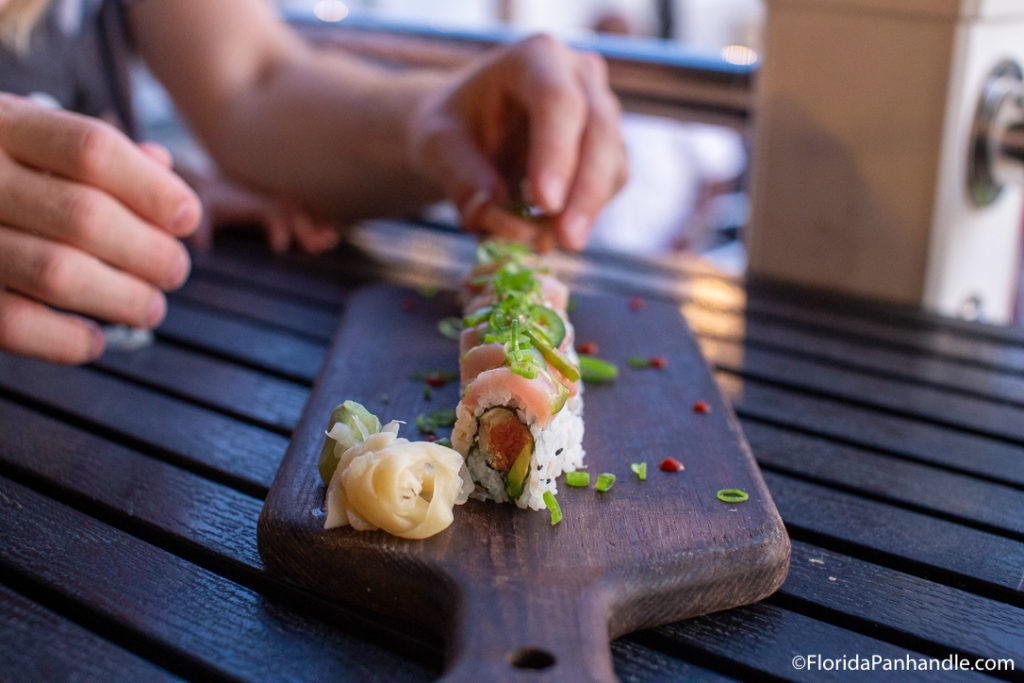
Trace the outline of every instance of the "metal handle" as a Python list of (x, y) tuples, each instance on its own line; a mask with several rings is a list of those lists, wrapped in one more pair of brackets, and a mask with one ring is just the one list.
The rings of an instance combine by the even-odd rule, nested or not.
[(1020, 65), (1010, 59), (996, 65), (983, 86), (972, 128), (968, 169), (968, 188), (970, 196), (977, 206), (988, 206), (999, 197), (1004, 186), (1008, 184), (1024, 184), (1024, 81)]

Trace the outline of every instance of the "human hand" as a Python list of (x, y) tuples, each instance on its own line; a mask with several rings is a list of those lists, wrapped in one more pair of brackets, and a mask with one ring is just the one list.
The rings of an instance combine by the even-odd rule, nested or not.
[[(539, 35), (498, 50), (470, 71), (461, 73), (445, 88), (427, 98), (413, 122), (412, 141), (415, 164), (428, 176), (441, 184), (460, 212), (465, 229), (530, 243), (542, 251), (557, 245), (574, 251), (584, 247), (599, 211), (625, 183), (627, 176), (626, 154), (619, 127), (620, 106), (607, 85), (606, 64), (597, 54), (571, 51), (549, 35)], [(540, 219), (523, 218), (507, 208), (524, 199), (545, 213)]]
[(189, 242), (194, 248), (205, 249), (210, 247), (216, 227), (226, 225), (259, 225), (264, 231), (271, 249), (278, 254), (288, 251), (294, 242), (303, 252), (315, 254), (331, 250), (340, 243), (342, 232), (341, 227), (334, 222), (317, 219), (293, 202), (268, 196), (248, 189), (223, 177), (215, 170), (178, 169), (197, 193), (203, 206), (203, 218)]
[(202, 209), (190, 188), (169, 170), (170, 155), (157, 145), (138, 146), (111, 126), (96, 119), (42, 107), (24, 98), (0, 93), (0, 350), (62, 363), (88, 362), (103, 352), (104, 338), (96, 324), (73, 313), (147, 329), (157, 326), (166, 313), (164, 293), (183, 285), (191, 268), (188, 253), (177, 238), (188, 236), (196, 227)]

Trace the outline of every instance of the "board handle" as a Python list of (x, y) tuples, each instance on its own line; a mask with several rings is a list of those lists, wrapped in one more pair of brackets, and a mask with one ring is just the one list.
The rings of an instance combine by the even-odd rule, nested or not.
[(510, 680), (615, 681), (608, 632), (608, 599), (601, 593), (575, 586), (530, 583), (498, 580), (463, 590), (456, 613), (454, 629), (450, 642), (448, 666), (442, 680), (454, 682)]

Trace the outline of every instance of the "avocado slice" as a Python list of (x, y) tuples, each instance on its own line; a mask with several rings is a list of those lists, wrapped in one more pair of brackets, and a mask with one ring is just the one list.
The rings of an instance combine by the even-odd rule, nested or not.
[(325, 484), (329, 483), (339, 462), (339, 456), (335, 454), (335, 446), (339, 443), (343, 445), (343, 450), (358, 444), (364, 440), (363, 434), (372, 434), (380, 431), (381, 424), (378, 418), (367, 410), (362, 404), (347, 400), (332, 410), (327, 430), (328, 433), (339, 422), (347, 426), (351, 432), (337, 441), (330, 437), (326, 437), (320, 453), (318, 466), (321, 478)]
[(524, 491), (526, 479), (530, 471), (530, 462), (533, 450), (532, 442), (525, 446), (517, 457), (506, 477), (506, 492), (512, 501), (517, 501)]

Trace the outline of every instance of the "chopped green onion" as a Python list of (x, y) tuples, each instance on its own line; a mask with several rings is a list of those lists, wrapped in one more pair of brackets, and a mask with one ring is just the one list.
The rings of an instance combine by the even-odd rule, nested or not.
[(525, 335), (541, 354), (546, 361), (567, 379), (571, 382), (577, 381), (580, 377), (579, 369), (563, 354), (557, 349), (550, 345), (547, 340), (543, 335), (537, 335), (531, 330), (526, 330)]
[(431, 387), (428, 385), (424, 387), (423, 395), (425, 400), (430, 400), (432, 394)]
[(530, 247), (520, 242), (509, 242), (487, 241), (480, 244), (477, 249), (477, 260), (483, 262), (517, 260), (528, 256), (532, 253)]
[(492, 313), (492, 307), (484, 307), (463, 317), (462, 321), (463, 327), (473, 327), (482, 323), (488, 320)]
[(613, 485), (616, 479), (616, 475), (609, 473), (603, 473), (598, 476), (596, 485), (595, 487), (597, 491), (602, 492), (609, 490)]
[(646, 480), (647, 474), (647, 465), (646, 461), (641, 463), (632, 463), (630, 466), (632, 472), (642, 481)]
[(448, 370), (432, 370), (425, 372), (419, 372), (413, 373), (410, 377), (411, 380), (418, 381), (426, 381), (432, 378), (436, 378), (443, 381), (448, 382), (455, 380), (458, 377), (456, 372)]
[(611, 381), (617, 378), (618, 374), (618, 367), (613, 363), (585, 354), (579, 354), (579, 367), (582, 380), (587, 383), (598, 383)]
[(566, 472), (566, 481), (567, 485), (575, 487), (585, 487), (589, 485), (590, 479), (589, 472), (577, 471)]
[(559, 505), (553, 494), (549, 491), (545, 491), (542, 497), (545, 504), (551, 514), (551, 525), (556, 525), (561, 521), (563, 516)]
[(416, 416), (416, 425), (420, 432), (428, 434), (433, 433), (440, 427), (448, 427), (454, 425), (456, 418), (456, 412), (452, 409), (443, 409), (426, 413), (421, 413)]
[(439, 320), (437, 326), (439, 332), (445, 337), (452, 340), (459, 340), (461, 332), (463, 328), (463, 322), (462, 318), (456, 317), (447, 317)]
[(418, 288), (417, 291), (420, 295), (426, 298), (432, 298), (438, 293), (439, 289), (437, 286), (431, 285), (426, 285)]
[(437, 440), (435, 443), (450, 448), (454, 447), (453, 446), (452, 442), (449, 438), (445, 437)]
[(454, 425), (457, 418), (456, 411), (453, 409), (443, 409), (429, 413), (429, 417), (436, 425), (445, 427)]
[(385, 393), (381, 395), (380, 399), (381, 403), (385, 405), (389, 404), (390, 400), (389, 394)]
[(635, 356), (631, 356), (628, 360), (628, 364), (633, 368), (642, 369), (651, 367), (651, 360)]
[(426, 414), (421, 413), (416, 416), (416, 426), (421, 433), (431, 433), (435, 431), (436, 425), (430, 420)]
[(749, 496), (745, 491), (737, 489), (724, 489), (717, 491), (716, 496), (720, 501), (728, 503), (741, 503), (748, 500)]
[(533, 379), (537, 377), (539, 373), (538, 369), (534, 366), (527, 366), (525, 367), (517, 365), (510, 365), (509, 368), (512, 372), (525, 378), (526, 379)]
[(569, 313), (575, 311), (578, 305), (578, 302), (574, 296), (570, 296), (567, 302), (566, 307), (566, 313)]

